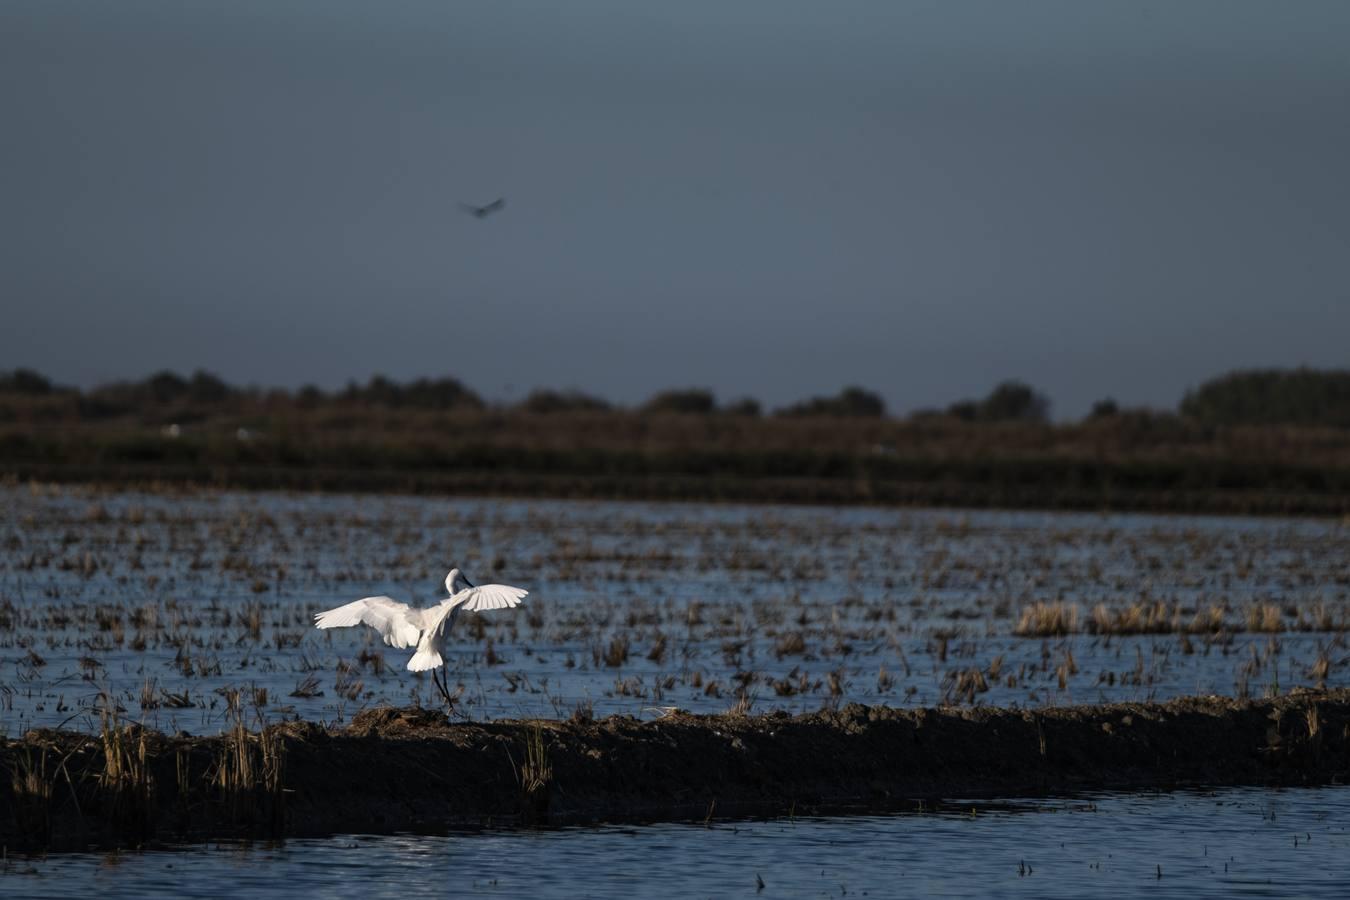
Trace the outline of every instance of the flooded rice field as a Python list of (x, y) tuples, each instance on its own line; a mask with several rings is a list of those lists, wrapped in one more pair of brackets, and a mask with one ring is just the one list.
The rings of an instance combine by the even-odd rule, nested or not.
[(1350, 852), (1350, 795), (1342, 787), (1106, 796), (1076, 801), (1033, 801), (967, 806), (936, 814), (683, 824), (373, 837), (351, 835), (273, 845), (212, 844), (165, 852), (9, 859), (0, 869), (0, 891), (7, 896), (65, 896), (84, 889), (107, 897), (274, 896), (277, 883), (306, 896), (412, 897), (458, 895), (557, 897), (846, 897), (994, 895), (1036, 897), (1137, 896), (1201, 898), (1239, 896), (1344, 896), (1345, 859)]
[(168, 732), (217, 733), (232, 694), (242, 699), (253, 722), (298, 718), (338, 724), (375, 705), (442, 704), (429, 678), (404, 670), (411, 652), (386, 648), (371, 629), (314, 630), (313, 613), (378, 593), (425, 605), (444, 597), (444, 572), (458, 564), (477, 582), (499, 581), (531, 589), (523, 607), (462, 617), (451, 640), (448, 671), (457, 716), (470, 719), (623, 714), (651, 718), (674, 706), (696, 712), (813, 710), (853, 701), (894, 705), (980, 704), (1029, 707), (1205, 694), (1260, 696), (1302, 686), (1350, 684), (1345, 629), (1350, 617), (1350, 527), (1339, 521), (543, 501), (446, 500), (398, 497), (211, 493), (166, 495), (14, 485), (0, 490), (0, 725), (12, 737), (38, 725), (97, 730), (100, 708)]

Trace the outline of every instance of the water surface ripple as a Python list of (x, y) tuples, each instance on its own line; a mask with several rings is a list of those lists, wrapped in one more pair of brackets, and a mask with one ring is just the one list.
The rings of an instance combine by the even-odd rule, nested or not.
[(268, 846), (224, 845), (111, 856), (75, 855), (10, 860), (0, 880), (0, 893), (7, 897), (59, 897), (95, 892), (104, 897), (274, 897), (280, 884), (295, 897), (411, 898), (456, 895), (551, 898), (944, 896), (1102, 897), (1344, 896), (1350, 872), (1350, 789), (1328, 787), (1284, 790), (1236, 789), (1210, 793), (1113, 795), (1070, 801), (1030, 801), (932, 814), (653, 825), (372, 837), (349, 835)]

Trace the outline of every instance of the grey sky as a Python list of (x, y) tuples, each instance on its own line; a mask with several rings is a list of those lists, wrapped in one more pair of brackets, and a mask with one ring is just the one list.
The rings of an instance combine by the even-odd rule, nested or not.
[[(493, 400), (520, 397), (533, 386), (576, 387), (632, 403), (665, 386), (698, 385), (776, 405), (855, 382), (879, 390), (897, 412), (985, 393), (997, 380), (1017, 376), (1048, 392), (1058, 415), (1079, 415), (1099, 396), (1168, 407), (1200, 380), (1238, 366), (1350, 365), (1350, 3), (1332, 2), (1044, 2), (679, 2), (249, 2), (5, 0), (0, 6), (0, 283), (5, 309), (0, 368), (27, 364), (70, 384), (205, 367), (236, 383), (337, 386), (350, 378), (454, 374)], [(508, 208), (483, 222), (458, 212), (457, 200), (485, 203), (502, 194)]]

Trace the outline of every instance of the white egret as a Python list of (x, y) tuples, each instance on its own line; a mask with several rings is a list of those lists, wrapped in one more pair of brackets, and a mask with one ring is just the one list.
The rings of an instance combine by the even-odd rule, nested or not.
[(433, 670), (432, 680), (448, 702), (452, 702), (448, 689), (448, 677), (443, 674), (444, 682), (437, 680), (435, 670), (446, 665), (442, 653), (446, 640), (462, 610), (477, 611), (517, 607), (528, 593), (525, 589), (499, 584), (473, 585), (458, 568), (452, 568), (446, 577), (445, 584), (450, 596), (431, 607), (415, 608), (386, 596), (367, 597), (315, 615), (316, 627), (320, 629), (367, 625), (379, 632), (387, 645), (399, 649), (417, 647), (407, 666), (410, 671)]

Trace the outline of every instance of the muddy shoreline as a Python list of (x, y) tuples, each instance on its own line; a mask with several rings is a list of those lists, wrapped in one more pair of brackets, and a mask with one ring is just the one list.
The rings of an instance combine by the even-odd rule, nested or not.
[(983, 708), (895, 709), (857, 705), (803, 715), (701, 716), (676, 712), (653, 722), (618, 716), (592, 722), (528, 721), (453, 724), (442, 713), (416, 708), (367, 710), (341, 730), (297, 722), (209, 737), (171, 736), (123, 725), (96, 735), (40, 730), (0, 743), (0, 842), (8, 848), (69, 850), (212, 837), (274, 837), (431, 830), (489, 824), (563, 824), (594, 821), (698, 820), (736, 816), (888, 811), (938, 806), (945, 800), (1060, 795), (1109, 790), (1160, 790), (1203, 786), (1336, 784), (1350, 777), (1350, 690), (1302, 693), (1257, 701), (1212, 697), (1172, 701), (1022, 710)]

